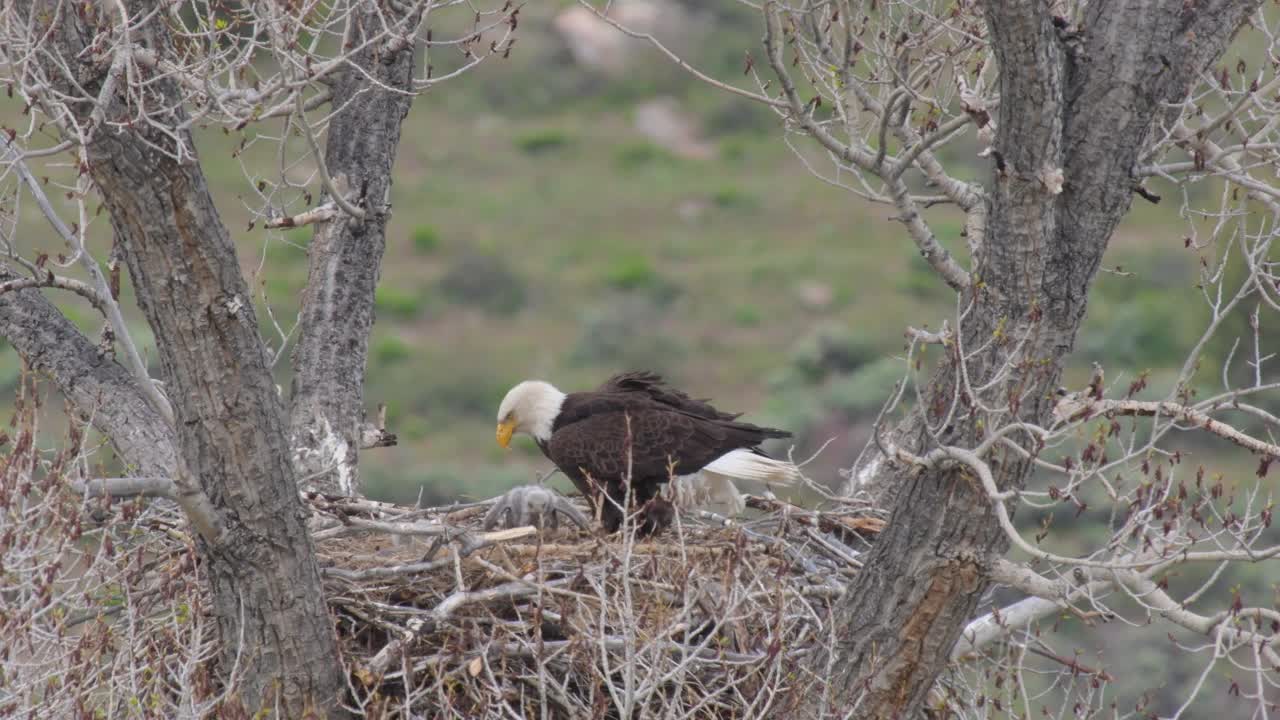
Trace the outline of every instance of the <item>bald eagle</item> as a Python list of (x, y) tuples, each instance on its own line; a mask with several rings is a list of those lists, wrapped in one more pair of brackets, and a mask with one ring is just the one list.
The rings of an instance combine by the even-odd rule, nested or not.
[[(738, 414), (728, 414), (665, 384), (660, 376), (649, 371), (618, 374), (593, 391), (566, 394), (547, 382), (532, 380), (519, 383), (504, 396), (497, 415), (497, 442), (506, 449), (515, 433), (531, 435), (544, 454), (598, 507), (602, 524), (609, 533), (619, 529), (629, 476), (634, 507), (645, 509), (660, 507), (659, 487), (674, 480), (671, 494), (677, 505), (688, 506), (710, 500), (735, 514), (744, 507), (733, 480), (792, 485), (801, 476), (795, 464), (767, 456), (758, 446), (766, 439), (791, 437), (790, 432), (737, 421)], [(670, 508), (646, 513), (641, 522), (641, 532), (653, 532), (669, 521)], [(603, 502), (597, 488), (605, 490)]]

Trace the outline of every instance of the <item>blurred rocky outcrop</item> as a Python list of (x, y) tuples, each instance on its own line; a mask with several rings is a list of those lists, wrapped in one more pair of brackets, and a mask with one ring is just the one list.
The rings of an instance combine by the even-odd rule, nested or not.
[(697, 119), (683, 109), (675, 98), (665, 96), (642, 102), (634, 110), (634, 128), (652, 143), (678, 156), (696, 159), (708, 159), (714, 155), (714, 145), (701, 137)]
[[(576, 63), (584, 67), (608, 76), (619, 76), (630, 66), (635, 54), (645, 47), (645, 41), (630, 37), (586, 7), (574, 5), (559, 13), (552, 22), (555, 30), (567, 44)], [(616, 0), (609, 4), (608, 17), (631, 32), (653, 35), (667, 42), (680, 36), (687, 14), (684, 9), (667, 0)]]

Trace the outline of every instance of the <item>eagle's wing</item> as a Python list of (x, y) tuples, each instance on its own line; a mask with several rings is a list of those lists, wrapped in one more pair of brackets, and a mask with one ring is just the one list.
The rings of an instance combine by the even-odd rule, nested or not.
[(687, 410), (679, 405), (691, 401), (681, 393), (677, 404), (654, 399), (648, 391), (616, 390), (609, 392), (577, 393), (566, 397), (544, 452), (584, 495), (602, 503), (600, 489), (610, 500), (598, 505), (602, 525), (612, 533), (622, 520), (621, 507), (630, 486), (634, 507), (643, 507), (658, 494), (661, 485), (675, 478), (697, 474), (710, 464), (720, 482), (727, 483), (736, 498), (731, 479), (740, 477), (767, 481), (775, 475), (786, 477), (797, 473), (791, 463), (769, 459), (758, 447), (766, 438), (790, 436), (787, 432), (736, 421), (730, 416), (713, 410)]
[(650, 403), (641, 405), (593, 414), (556, 430), (547, 446), (549, 458), (578, 485), (588, 474), (598, 482), (620, 480), (630, 474), (633, 479), (664, 483), (672, 470), (676, 474), (691, 474), (731, 450), (757, 445), (763, 439), (758, 427), (703, 418)]
[(730, 421), (739, 417), (742, 413), (727, 413), (714, 408), (708, 399), (694, 399), (681, 391), (666, 385), (661, 376), (656, 373), (648, 371), (631, 371), (617, 374), (607, 380), (597, 389), (597, 393), (633, 393), (640, 394), (653, 401), (695, 416), (712, 419)]

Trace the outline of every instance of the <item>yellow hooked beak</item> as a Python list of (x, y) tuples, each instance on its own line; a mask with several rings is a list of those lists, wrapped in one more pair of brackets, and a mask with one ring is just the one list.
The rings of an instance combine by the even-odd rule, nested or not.
[(516, 422), (511, 417), (497, 424), (496, 437), (498, 444), (505, 449), (509, 449), (509, 444), (515, 429)]

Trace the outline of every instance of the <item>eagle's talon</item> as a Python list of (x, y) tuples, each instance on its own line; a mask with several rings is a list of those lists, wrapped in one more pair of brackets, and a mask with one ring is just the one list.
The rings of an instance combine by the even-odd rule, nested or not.
[(674, 505), (659, 494), (648, 501), (643, 507), (641, 523), (638, 532), (641, 537), (647, 537), (655, 535), (671, 525), (674, 519), (676, 510)]
[[(656, 535), (671, 525), (675, 517), (676, 507), (669, 501), (659, 494), (652, 497), (642, 497), (635, 500), (640, 509), (635, 516), (635, 533), (637, 538), (648, 538)], [(601, 500), (603, 504), (601, 515), (601, 525), (606, 535), (611, 535), (622, 529), (624, 518), (621, 500), (615, 499), (625, 491), (618, 484), (610, 484)]]
[(580, 529), (588, 528), (588, 521), (584, 514), (571, 504), (570, 500), (551, 489), (537, 484), (531, 484), (511, 489), (498, 500), (485, 516), (483, 526), (486, 531), (500, 525), (505, 528), (510, 528), (531, 525), (541, 528), (557, 529), (559, 525), (559, 516), (563, 515)]

